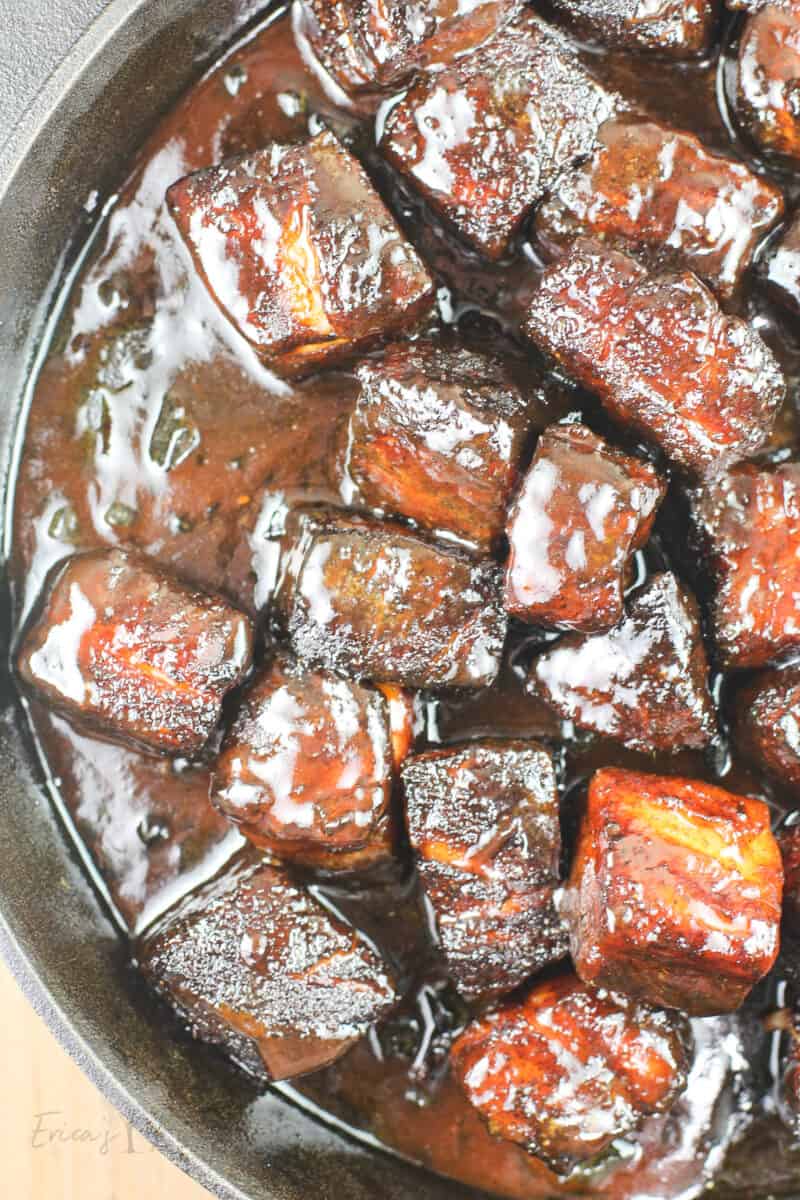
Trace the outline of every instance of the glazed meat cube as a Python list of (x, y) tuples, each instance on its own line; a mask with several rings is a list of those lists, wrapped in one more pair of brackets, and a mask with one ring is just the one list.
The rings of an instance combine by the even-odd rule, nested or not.
[(795, 159), (800, 158), (800, 15), (800, 2), (793, 0), (785, 4), (770, 4), (748, 18), (739, 42), (736, 99), (736, 115), (743, 128), (761, 150), (770, 151)]
[(543, 350), (553, 356), (580, 383), (597, 393), (610, 414), (656, 444), (679, 465), (697, 474), (711, 474), (756, 451), (767, 439), (786, 390), (782, 375), (773, 355), (755, 331), (740, 319), (725, 315), (704, 285), (691, 272), (650, 275), (630, 257), (580, 240), (566, 259), (547, 269), (529, 310), (525, 332)]
[(509, 515), (507, 531), (510, 549), (505, 586), (506, 611), (522, 620), (547, 627), (589, 631), (611, 628), (623, 614), (624, 575), (632, 553), (646, 542), (666, 488), (653, 467), (614, 448), (579, 423), (553, 426), (539, 438), (535, 457)]
[(298, 658), (309, 666), (326, 668), (352, 678), (383, 681), (411, 688), (488, 686), (498, 674), (507, 624), (500, 600), (500, 573), (493, 563), (477, 562), (463, 553), (433, 545), (399, 526), (343, 517), (324, 518), (314, 509), (298, 513), (291, 525), (297, 536), (284, 538), (285, 567), (273, 607)]
[(800, 788), (800, 668), (796, 667), (762, 672), (746, 687), (737, 694), (735, 705), (735, 730), (737, 746), (754, 762), (789, 788)]
[(327, 671), (307, 671), (280, 655), (254, 681), (225, 740), (214, 770), (212, 801), (254, 844), (292, 862), (335, 869), (340, 859), (351, 869), (354, 857), (371, 861), (382, 841), (385, 855), (389, 850), (382, 832), (387, 823), (392, 780), (392, 754), (389, 706), (382, 693), (369, 687), (341, 679)]
[(771, 295), (780, 303), (795, 313), (800, 313), (800, 213), (792, 220), (778, 242), (767, 256), (762, 267), (762, 277)]
[(800, 939), (800, 826), (792, 825), (782, 830), (779, 841), (784, 871), (784, 887), (783, 906), (785, 930), (791, 933), (795, 939)]
[(684, 748), (702, 748), (710, 742), (716, 731), (715, 709), (708, 688), (708, 667), (696, 601), (671, 574), (655, 575), (630, 603), (620, 624), (607, 633), (587, 636), (571, 634), (533, 661), (527, 686), (529, 694), (540, 698), (575, 725), (613, 739), (634, 750), (671, 752)]
[(105, 550), (75, 556), (58, 569), (45, 594), (40, 614), (25, 636), (18, 658), (18, 671), (24, 684), (60, 712), (114, 739), (133, 742), (153, 751), (190, 757), (202, 751), (218, 724), (224, 696), (242, 681), (250, 667), (253, 633), (247, 617), (223, 601), (189, 588), (140, 557), (118, 550)]
[(271, 1079), (280, 1080), (317, 1070), (343, 1055), (396, 1001), (394, 985), (386, 966), (352, 929), (333, 916), (278, 868), (245, 856), (210, 883), (197, 890), (166, 916), (140, 947), (139, 960), (148, 978), (190, 1024), (194, 1036), (213, 1042), (226, 1042), (232, 1034), (255, 1042)]
[(603, 125), (598, 135), (598, 146), (591, 159), (559, 180), (552, 195), (538, 210), (535, 227), (539, 243), (552, 259), (566, 254), (577, 236), (588, 235), (660, 265), (686, 266), (704, 279), (719, 296), (728, 297), (736, 290), (762, 237), (783, 214), (783, 199), (779, 190), (739, 162), (708, 152), (695, 136), (641, 117), (624, 115)]
[(649, 1115), (667, 1110), (684, 1090), (689, 1058), (689, 1037), (685, 1022), (673, 1014), (661, 1012), (612, 993), (588, 989), (571, 973), (535, 985), (525, 999), (506, 1005), (473, 1021), (454, 1044), (450, 1057), (456, 1077), (493, 1135), (519, 1144), (560, 1173), (568, 1173), (574, 1165), (597, 1155), (614, 1140), (636, 1129)]
[(234, 159), (189, 176), (172, 185), (167, 194), (170, 211), (209, 292), (230, 321), (278, 374), (291, 375), (313, 370), (330, 359), (353, 353), (383, 335), (413, 327), (433, 306), (433, 284), (415, 250), (407, 242), (358, 163), (327, 130), (304, 145), (269, 145), (248, 157)]
[(702, 53), (708, 48), (719, 8), (718, 0), (612, 0), (552, 0), (555, 10), (564, 12), (579, 33), (611, 46), (646, 51), (652, 50), (677, 59), (689, 58)]
[(656, 1005), (678, 1008), (698, 1017), (734, 1011), (772, 966), (778, 953), (783, 877), (780, 853), (770, 828), (770, 809), (763, 802), (735, 795), (700, 781), (608, 769), (597, 772), (592, 779), (562, 911), (569, 925), (572, 957), (579, 976), (593, 986), (613, 988)]
[(470, 0), (466, 3), (450, 0), (301, 0), (299, 7), (299, 29), (308, 40), (317, 58), (338, 84), (351, 95), (396, 87), (423, 65), (463, 54), (489, 38), (522, 7), (522, 0)]
[(614, 101), (588, 74), (558, 35), (531, 16), (506, 28), (484, 48), (441, 71), (420, 78), (387, 117), (380, 145), (385, 156), (469, 244), (491, 259), (501, 258), (529, 210), (548, 190), (563, 171), (593, 149), (598, 128), (613, 110)]
[(800, 463), (789, 462), (761, 468), (746, 463), (710, 484), (691, 493), (692, 514), (699, 542), (716, 585), (711, 612), (718, 657), (725, 667), (760, 667), (781, 653), (800, 646)]
[(518, 478), (518, 467), (531, 425), (528, 405), (500, 361), (462, 349), (449, 350), (429, 342), (391, 346), (381, 358), (366, 361), (357, 369), (361, 392), (350, 424), (348, 468), (361, 500), (371, 508), (405, 516), (429, 531), (446, 530), (488, 551), (504, 530), (506, 505)]
[(481, 741), (458, 747), (432, 751), (408, 759), (402, 770), (409, 833), (421, 879), (433, 910), (448, 970), (458, 989), (469, 1001), (511, 990), (544, 966), (566, 956), (566, 934), (553, 906), (553, 892), (558, 883), (560, 848), (559, 807), (553, 765), (549, 753), (536, 743)]

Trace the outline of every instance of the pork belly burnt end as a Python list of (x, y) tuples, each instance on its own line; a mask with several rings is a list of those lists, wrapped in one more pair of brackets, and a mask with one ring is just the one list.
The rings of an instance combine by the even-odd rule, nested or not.
[(608, 633), (585, 636), (574, 634), (563, 639), (533, 662), (526, 690), (544, 701), (568, 721), (643, 752), (668, 752), (686, 748), (703, 749), (716, 733), (715, 710), (708, 686), (708, 664), (702, 639), (698, 607), (694, 599), (670, 573), (655, 575), (630, 603), (621, 623)]
[(447, 967), (459, 991), (470, 1001), (511, 990), (546, 965), (565, 957), (567, 946), (565, 930), (553, 907), (553, 893), (558, 884), (560, 849), (559, 806), (553, 765), (549, 753), (536, 743), (485, 741), (426, 753), (408, 759), (402, 770), (409, 833), (421, 879), (433, 910)]
[(688, 1024), (674, 1014), (659, 1011), (616, 994), (589, 989), (570, 973), (535, 985), (525, 999), (508, 1004), (473, 1021), (452, 1048), (453, 1069), (468, 1098), (495, 1136), (517, 1143), (561, 1173), (568, 1173), (576, 1164), (599, 1154), (615, 1139), (633, 1131), (650, 1115), (669, 1109), (685, 1087), (689, 1055)]
[(283, 539), (285, 568), (273, 606), (276, 621), (284, 628), (297, 658), (309, 665), (333, 670), (349, 677), (398, 684), (407, 688), (489, 686), (497, 676), (508, 622), (501, 605), (501, 575), (494, 562), (478, 562), (457, 550), (448, 550), (426, 541), (402, 527), (366, 519), (330, 516), (312, 508), (294, 510)]
[(800, 463), (787, 462), (774, 466), (742, 465), (707, 486), (690, 492), (692, 516), (698, 542), (715, 585), (711, 614), (717, 653), (723, 667), (760, 667), (780, 654), (800, 647)]
[(572, 957), (579, 976), (592, 986), (609, 987), (657, 1005), (679, 1008), (696, 1017), (734, 1011), (772, 966), (778, 953), (783, 877), (780, 852), (771, 831), (769, 808), (761, 801), (734, 795), (704, 782), (611, 769), (597, 771), (591, 782), (562, 911), (569, 925)]
[(735, 699), (734, 729), (737, 746), (755, 763), (790, 789), (800, 789), (800, 667), (761, 672), (745, 687), (738, 692)]
[(152, 751), (190, 757), (202, 751), (217, 726), (224, 696), (243, 680), (251, 664), (253, 633), (247, 617), (222, 600), (187, 587), (139, 556), (115, 549), (87, 553), (71, 558), (58, 569), (47, 588), (38, 618), (25, 635), (18, 657), (18, 671), (23, 684), (64, 715), (113, 739), (134, 743)]
[(704, 279), (719, 296), (728, 297), (737, 289), (762, 237), (781, 217), (784, 205), (780, 190), (738, 162), (707, 151), (695, 136), (635, 115), (623, 115), (604, 124), (598, 134), (598, 147), (590, 160), (562, 177), (536, 214), (535, 230), (539, 243), (547, 256), (557, 259), (568, 252), (577, 236), (590, 236), (647, 260), (653, 266), (685, 266)]
[(414, 327), (433, 305), (434, 287), (420, 259), (403, 235), (356, 159), (326, 130), (304, 145), (272, 144), (255, 153), (193, 174), (172, 185), (167, 194), (169, 207), (199, 273), (214, 300), (237, 329), (276, 372), (287, 376), (311, 371), (331, 359), (351, 354), (383, 335)]
[(800, 3), (796, 0), (787, 3), (770, 4), (748, 18), (739, 41), (735, 111), (739, 122), (761, 151), (773, 152), (800, 160), (800, 101), (798, 97), (800, 74)]
[(455, 4), (451, 0), (356, 0), (301, 0), (299, 7), (299, 29), (307, 39), (319, 61), (344, 91), (352, 95), (396, 87), (411, 76), (417, 68), (433, 61), (442, 61), (466, 53), (488, 39), (522, 8), (522, 0), (472, 0), (467, 4)]
[(292, 862), (331, 869), (365, 866), (390, 855), (389, 810), (393, 771), (389, 704), (377, 689), (344, 680), (326, 671), (307, 671), (282, 654), (260, 673), (247, 692), (214, 767), (212, 801), (254, 844)]
[(554, 9), (567, 15), (577, 32), (610, 46), (657, 52), (678, 59), (691, 58), (703, 53), (708, 48), (719, 9), (719, 0), (648, 0), (552, 0)]
[(701, 475), (710, 475), (755, 452), (768, 438), (785, 392), (784, 379), (771, 351), (748, 324), (723, 313), (707, 288), (690, 272), (651, 275), (629, 256), (580, 240), (567, 258), (547, 269), (529, 311), (526, 327), (527, 336), (562, 365), (579, 383), (596, 392), (611, 415), (653, 442), (681, 467)]
[(796, 314), (800, 314), (800, 214), (796, 214), (785, 231), (766, 257), (761, 268), (762, 278), (768, 291), (777, 301)]
[(332, 916), (280, 870), (244, 855), (234, 866), (191, 895), (167, 916), (140, 946), (139, 959), (147, 977), (189, 1023), (196, 1038), (225, 1044), (231, 1037), (245, 1037), (256, 1044), (271, 1079), (278, 1080), (309, 1073), (337, 1059), (396, 1003), (395, 987), (385, 965), (351, 928)]
[(547, 627), (589, 631), (611, 628), (623, 614), (624, 577), (632, 554), (646, 542), (666, 487), (651, 465), (615, 449), (581, 424), (551, 426), (539, 439), (535, 456), (510, 513), (507, 527), (510, 550), (505, 583), (506, 611), (524, 621)]
[(561, 172), (593, 149), (598, 128), (613, 111), (614, 101), (586, 72), (564, 41), (532, 16), (514, 22), (482, 49), (443, 70), (420, 78), (387, 116), (380, 145), (384, 155), (455, 229), (467, 242), (490, 259), (501, 258), (527, 213), (553, 184)]
[(349, 471), (361, 501), (370, 508), (408, 517), (426, 530), (445, 530), (488, 551), (503, 532), (507, 503), (518, 479), (518, 465), (536, 414), (499, 360), (460, 348), (448, 349), (430, 342), (392, 345), (381, 357), (365, 361), (357, 370), (361, 388), (349, 430)]

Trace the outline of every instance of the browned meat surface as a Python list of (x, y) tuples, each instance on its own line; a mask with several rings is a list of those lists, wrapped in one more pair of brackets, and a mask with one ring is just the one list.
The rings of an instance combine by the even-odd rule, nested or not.
[(93, 552), (68, 559), (53, 576), (37, 618), (26, 634), (16, 662), (23, 684), (62, 713), (110, 737), (139, 744), (153, 751), (190, 757), (202, 751), (218, 725), (224, 695), (243, 680), (250, 667), (253, 635), (249, 619), (225, 602), (185, 586), (143, 558), (118, 550)]
[(800, 158), (800, 3), (795, 0), (785, 3), (767, 4), (747, 20), (739, 42), (736, 99), (736, 115), (743, 128), (759, 149), (796, 159)]
[(577, 32), (608, 46), (629, 48), (636, 51), (653, 51), (679, 59), (694, 57), (708, 49), (719, 10), (719, 0), (552, 0), (555, 10), (563, 12)]
[(531, 429), (536, 427), (535, 400), (524, 397), (500, 361), (462, 349), (446, 349), (428, 341), (395, 345), (359, 366), (360, 395), (349, 427), (348, 466), (360, 500), (368, 507), (407, 517), (428, 531), (448, 531), (488, 552), (503, 532), (507, 504), (518, 479), (519, 463)]
[(735, 695), (734, 730), (738, 747), (765, 771), (790, 788), (800, 788), (800, 668), (791, 668), (761, 672)]
[(392, 754), (389, 706), (383, 695), (370, 687), (339, 678), (327, 671), (306, 671), (281, 654), (257, 676), (245, 695), (213, 769), (212, 801), (255, 844), (288, 861), (331, 868), (364, 866), (390, 853), (387, 830), (392, 779)]
[(642, 258), (649, 265), (687, 267), (703, 279), (720, 296), (729, 297), (737, 290), (763, 236), (780, 219), (785, 205), (780, 190), (735, 160), (707, 151), (696, 136), (636, 115), (625, 115), (605, 123), (599, 131), (597, 149), (589, 160), (562, 177), (537, 213), (535, 227), (538, 242), (551, 259), (567, 254), (577, 236), (590, 236)]
[(566, 956), (566, 935), (553, 907), (553, 892), (558, 883), (560, 844), (558, 797), (551, 755), (537, 743), (481, 741), (464, 746), (432, 751), (407, 759), (402, 771), (409, 835), (422, 881), (433, 910), (448, 970), (460, 992), (471, 1000), (511, 990), (541, 968)]
[(614, 109), (614, 100), (588, 74), (566, 44), (542, 22), (527, 16), (504, 30), (485, 47), (444, 69), (420, 78), (387, 116), (380, 145), (384, 155), (469, 244), (491, 259), (502, 257), (527, 213), (566, 168), (593, 149), (598, 128)]
[(652, 466), (613, 447), (581, 424), (551, 426), (539, 439), (533, 461), (510, 512), (507, 529), (510, 548), (505, 585), (505, 602), (508, 612), (524, 621), (553, 628), (593, 631), (610, 628), (622, 618), (625, 575), (632, 553), (646, 542), (666, 487)]
[(707, 486), (694, 491), (691, 496), (693, 519), (705, 566), (716, 584), (711, 611), (717, 654), (725, 667), (757, 667), (800, 645), (800, 513), (797, 496), (800, 485), (800, 463), (786, 462), (773, 466), (742, 465)]
[(682, 1010), (697, 1016), (735, 1011), (773, 964), (778, 953), (783, 877), (780, 852), (770, 828), (770, 812), (762, 801), (739, 796), (703, 782), (607, 768), (596, 773), (591, 782), (563, 908), (570, 931), (572, 957), (580, 977), (594, 986), (613, 988), (651, 1003)]
[(764, 261), (761, 273), (762, 278), (771, 295), (780, 303), (796, 314), (800, 314), (800, 215), (795, 215), (777, 242), (773, 246)]
[(702, 748), (710, 742), (716, 731), (715, 709), (708, 688), (708, 664), (702, 639), (697, 604), (672, 574), (655, 575), (630, 603), (620, 623), (608, 633), (567, 636), (532, 662), (527, 689), (575, 725), (613, 739), (633, 750), (671, 752), (684, 748)]
[(603, 249), (598, 243), (579, 241), (565, 260), (547, 269), (531, 304), (525, 328), (530, 339), (557, 360), (579, 383), (596, 392), (611, 415), (657, 445), (680, 466), (702, 475), (714, 474), (756, 451), (767, 440), (785, 392), (783, 376), (775, 358), (756, 332), (741, 319), (724, 314), (707, 288), (690, 272), (650, 274), (629, 256)]
[(501, 606), (499, 569), (491, 562), (476, 562), (462, 552), (430, 543), (401, 527), (364, 519), (330, 516), (311, 509), (293, 515), (290, 526), (294, 534), (284, 538), (285, 568), (276, 603), (295, 655), (307, 665), (328, 668), (353, 678), (395, 683), (409, 688), (489, 686), (497, 675), (506, 632), (506, 618)]
[(469, 1099), (496, 1137), (518, 1143), (560, 1172), (567, 1172), (574, 1164), (596, 1156), (614, 1140), (636, 1129), (649, 1115), (669, 1108), (684, 1089), (688, 1055), (685, 1027), (681, 1019), (606, 991), (594, 992), (569, 973), (534, 985), (526, 997), (474, 1021), (454, 1044), (452, 1053), (454, 1070)]
[(348, 355), (384, 335), (414, 327), (433, 305), (433, 284), (415, 250), (405, 239), (357, 160), (327, 130), (303, 145), (268, 145), (255, 153), (192, 174), (169, 187), (168, 206), (210, 294), (238, 331), (279, 375), (293, 375), (311, 371), (330, 359)]
[(299, 26), (323, 66), (346, 93), (355, 94), (396, 87), (421, 66), (460, 55), (484, 42), (523, 7), (521, 0), (416, 0), (301, 0), (299, 8)]
[(385, 965), (352, 928), (332, 916), (278, 868), (244, 857), (209, 884), (189, 895), (140, 945), (139, 960), (147, 976), (189, 1023), (196, 1037), (214, 1042), (225, 1041), (231, 1032), (255, 1042), (271, 1079), (283, 1079), (313, 1071), (337, 1059), (396, 1003), (394, 985)]

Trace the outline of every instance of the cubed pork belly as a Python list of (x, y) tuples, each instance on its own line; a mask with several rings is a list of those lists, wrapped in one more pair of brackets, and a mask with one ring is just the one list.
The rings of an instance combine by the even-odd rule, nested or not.
[(565, 259), (547, 269), (532, 302), (525, 327), (528, 336), (584, 386), (595, 392), (613, 417), (659, 447), (678, 465), (698, 475), (711, 475), (754, 453), (768, 440), (786, 385), (775, 357), (753, 328), (741, 319), (724, 314), (710, 291), (690, 272), (650, 274), (633, 258), (590, 241), (579, 240)]
[(468, 243), (491, 260), (502, 257), (527, 214), (566, 169), (594, 148), (597, 130), (614, 109), (615, 101), (586, 71), (574, 53), (555, 32), (531, 15), (515, 21), (483, 48), (444, 69), (421, 77), (387, 116), (380, 145), (383, 154)]
[(246, 855), (212, 881), (189, 895), (144, 937), (137, 954), (145, 974), (189, 1024), (196, 1038), (223, 1043), (236, 1034), (255, 1043), (271, 1079), (279, 1080), (312, 1072), (336, 1060), (396, 1004), (395, 986), (386, 965), (353, 929), (334, 917), (278, 868)]
[[(330, 869), (363, 867), (389, 855), (389, 808), (393, 776), (392, 730), (389, 701), (377, 688), (342, 679), (326, 670), (306, 670), (281, 653), (252, 681), (214, 767), (212, 801), (253, 843), (287, 861)], [(407, 722), (407, 705), (403, 707), (402, 736)]]
[(380, 337), (415, 327), (433, 306), (434, 286), (421, 260), (402, 233), (357, 160), (326, 130), (305, 144), (270, 144), (253, 154), (202, 170), (174, 183), (166, 193), (170, 212), (213, 299), (238, 331), (279, 375), (295, 375), (311, 371), (330, 360), (352, 354)]
[(534, 660), (526, 689), (576, 726), (622, 743), (627, 748), (651, 753), (704, 748), (716, 734), (715, 708), (708, 687), (708, 663), (702, 638), (698, 607), (694, 598), (671, 573), (656, 574), (630, 602), (620, 623), (609, 632), (590, 635), (570, 634)]
[(655, 267), (673, 266), (689, 268), (703, 279), (717, 295), (727, 299), (736, 291), (762, 237), (781, 218), (784, 206), (781, 191), (740, 162), (708, 151), (694, 135), (638, 115), (623, 115), (604, 124), (598, 134), (598, 147), (588, 161), (563, 176), (537, 212), (535, 226), (537, 238), (547, 257), (559, 258), (568, 253), (576, 237), (589, 236), (634, 255)]
[(739, 41), (735, 111), (739, 123), (760, 150), (775, 153), (793, 159), (800, 159), (800, 0), (791, 0), (787, 3), (768, 4), (747, 19)]
[(782, 858), (770, 826), (770, 810), (761, 800), (738, 796), (705, 782), (606, 768), (592, 777), (562, 911), (569, 925), (572, 957), (579, 976), (592, 986), (613, 988), (647, 1002), (701, 1016), (736, 1011), (753, 987), (771, 968), (778, 954), (783, 880)]
[(546, 965), (566, 956), (566, 934), (553, 905), (553, 893), (559, 879), (560, 837), (558, 797), (551, 754), (534, 742), (486, 740), (409, 757), (402, 770), (409, 834), (426, 895), (431, 905), (448, 970), (459, 991), (470, 1001), (511, 990)]
[(742, 465), (690, 494), (692, 515), (698, 542), (715, 585), (711, 613), (717, 653), (723, 667), (761, 667), (777, 656), (800, 646), (800, 463), (786, 462), (772, 466)]
[(48, 585), (37, 617), (25, 635), (16, 661), (22, 683), (64, 715), (112, 739), (133, 743), (155, 752), (191, 757), (202, 752), (219, 723), (224, 696), (244, 679), (251, 665), (253, 633), (249, 619), (222, 599), (191, 589), (139, 555), (115, 549), (76, 555), (57, 568)]
[(780, 670), (763, 671), (737, 692), (735, 699), (734, 730), (737, 746), (756, 764), (789, 789), (800, 789), (800, 668), (795, 666)]
[(501, 572), (493, 562), (477, 561), (462, 551), (433, 544), (398, 525), (303, 508), (294, 510), (281, 541), (284, 563), (272, 608), (297, 657), (309, 666), (326, 668), (356, 679), (365, 679), (409, 688), (489, 686), (498, 674), (507, 625), (501, 601)]
[(684, 1089), (688, 1070), (690, 1038), (684, 1019), (607, 991), (590, 989), (572, 974), (565, 974), (535, 984), (526, 996), (474, 1020), (455, 1043), (450, 1056), (457, 1079), (494, 1136), (516, 1143), (566, 1175), (576, 1164), (599, 1155), (615, 1139), (636, 1130), (648, 1116), (668, 1110)]
[(369, 508), (405, 517), (429, 531), (446, 531), (489, 552), (504, 530), (506, 507), (519, 476), (519, 464), (536, 415), (500, 360), (460, 348), (451, 349), (429, 342), (399, 343), (359, 366), (360, 395), (349, 427), (348, 468), (360, 499)]
[(507, 530), (510, 549), (505, 582), (506, 611), (521, 620), (551, 628), (592, 631), (612, 628), (622, 618), (625, 577), (632, 554), (646, 542), (667, 486), (650, 464), (620, 451), (579, 423), (554, 425), (539, 438), (534, 459), (509, 514)]
[(800, 314), (800, 214), (796, 214), (778, 240), (770, 249), (761, 266), (761, 277), (769, 294), (781, 304), (795, 314)]
[(352, 96), (396, 88), (422, 66), (463, 55), (485, 41), (522, 9), (522, 0), (414, 0), (300, 0), (298, 8), (298, 28), (311, 46), (317, 59), (342, 89)]
[(579, 34), (607, 46), (642, 51), (651, 51), (676, 59), (692, 58), (704, 53), (709, 47), (719, 10), (719, 0), (551, 0), (556, 12), (563, 12)]

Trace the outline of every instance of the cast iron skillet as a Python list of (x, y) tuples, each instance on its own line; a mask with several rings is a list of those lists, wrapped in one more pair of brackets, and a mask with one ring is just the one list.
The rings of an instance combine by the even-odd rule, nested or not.
[[(263, 1094), (209, 1050), (171, 1035), (163, 1015), (126, 962), (125, 949), (86, 878), (76, 852), (45, 795), (31, 748), (26, 743), (8, 669), (9, 604), (4, 584), (0, 607), (4, 643), (0, 667), (0, 948), (31, 1001), (72, 1056), (128, 1120), (170, 1158), (225, 1200), (440, 1200), (466, 1198), (471, 1190), (438, 1179), (323, 1127), (272, 1093)], [(24, 404), (24, 391), (56, 286), (70, 266), (62, 250), (85, 239), (90, 209), (123, 180), (136, 149), (164, 111), (212, 58), (264, 5), (264, 0), (9, 0), (0, 0), (0, 379), (0, 465), (6, 502), (13, 469), (15, 427)]]

